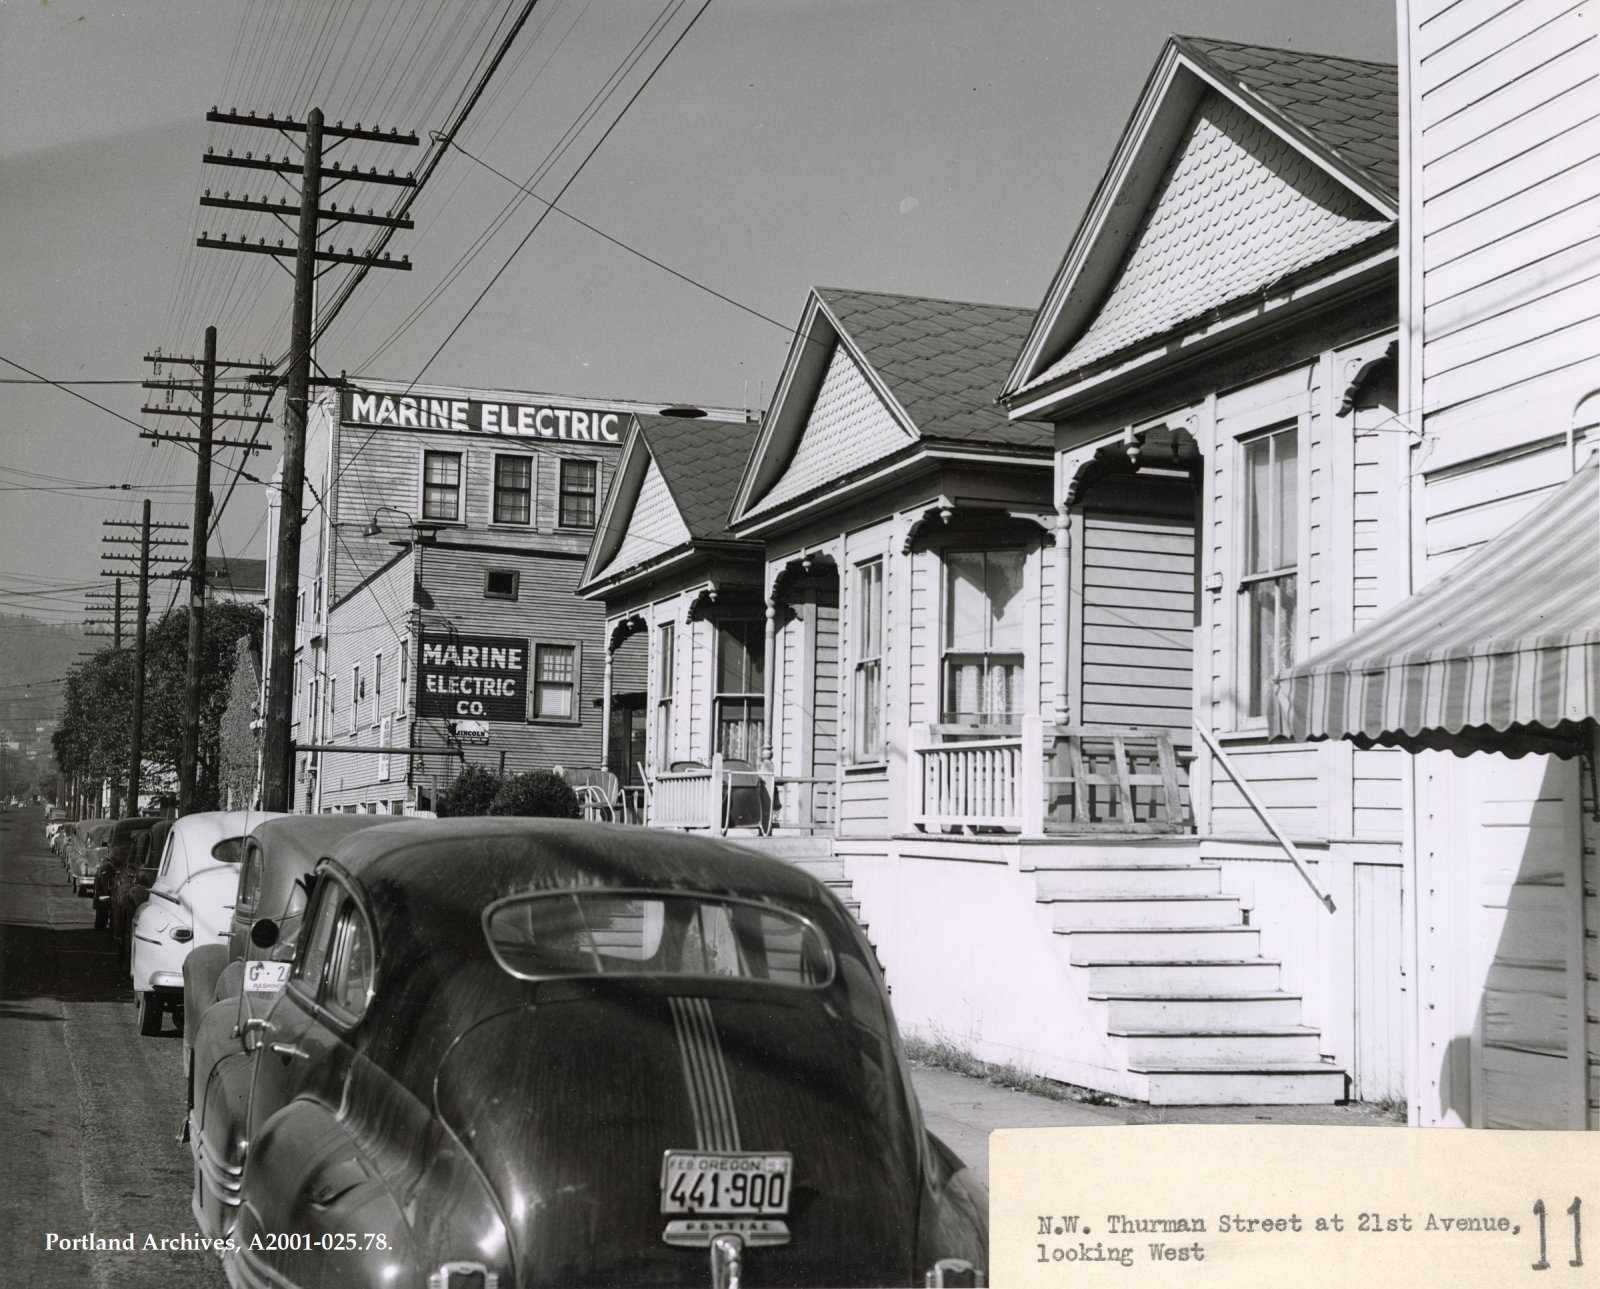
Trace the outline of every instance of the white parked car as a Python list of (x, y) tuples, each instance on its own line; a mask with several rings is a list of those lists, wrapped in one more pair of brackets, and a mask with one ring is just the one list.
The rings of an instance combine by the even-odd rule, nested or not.
[(139, 908), (132, 927), (131, 973), (141, 1035), (159, 1034), (163, 1012), (170, 1010), (181, 1029), (183, 1014), (183, 960), (195, 946), (226, 943), (238, 886), (239, 866), (245, 836), (263, 820), (281, 816), (264, 811), (221, 811), (194, 814), (174, 821), (147, 899)]

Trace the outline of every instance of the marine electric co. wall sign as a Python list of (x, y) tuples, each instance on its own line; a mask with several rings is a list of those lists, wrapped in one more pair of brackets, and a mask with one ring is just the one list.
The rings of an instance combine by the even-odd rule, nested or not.
[(417, 702), (419, 717), (523, 722), (526, 718), (526, 692), (528, 668), (528, 640), (510, 637), (423, 633)]

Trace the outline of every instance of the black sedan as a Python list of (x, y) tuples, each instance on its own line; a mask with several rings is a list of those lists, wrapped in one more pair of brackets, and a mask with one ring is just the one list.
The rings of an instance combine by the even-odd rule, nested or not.
[(855, 923), (827, 889), (797, 868), (722, 843), (631, 828), (540, 820), (464, 819), (375, 827), (344, 840), (322, 864), (285, 988), (267, 1015), (246, 1024), (254, 1061), (239, 1212), (225, 1266), (234, 1286), (402, 1286), (922, 1284), (928, 1274), (969, 1277), (987, 1261), (987, 1199), (982, 1185), (924, 1128), (874, 955)]

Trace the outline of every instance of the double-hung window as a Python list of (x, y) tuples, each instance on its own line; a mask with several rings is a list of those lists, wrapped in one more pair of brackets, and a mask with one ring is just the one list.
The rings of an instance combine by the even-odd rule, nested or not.
[(1026, 556), (1020, 549), (950, 550), (944, 556), (945, 590), (943, 638), (943, 721), (971, 725), (1007, 725), (1021, 719), (1023, 690), (1025, 623), (1024, 575)]
[(855, 660), (851, 700), (854, 754), (858, 760), (876, 760), (883, 755), (883, 560), (874, 560), (857, 566), (852, 611)]
[(398, 662), (398, 681), (396, 693), (396, 712), (404, 715), (407, 700), (406, 695), (408, 676), (409, 642), (404, 640), (400, 646)]
[(578, 715), (577, 698), (578, 674), (577, 649), (576, 645), (536, 644), (534, 653), (535, 671), (533, 690), (533, 718), (548, 720), (576, 720)]
[(493, 522), (497, 524), (527, 525), (531, 523), (533, 484), (533, 458), (528, 456), (496, 455), (494, 469)]
[(383, 691), (383, 671), (384, 657), (382, 651), (374, 653), (372, 676), (373, 699), (371, 724), (377, 726), (381, 723), (383, 711), (382, 695)]
[(1298, 447), (1296, 426), (1287, 426), (1243, 441), (1243, 534), (1239, 588), (1242, 600), (1240, 626), (1244, 646), (1239, 652), (1243, 718), (1251, 724), (1265, 719), (1271, 697), (1273, 675), (1293, 663), (1297, 611), (1298, 553)]
[(655, 720), (655, 758), (658, 769), (667, 769), (673, 758), (672, 718), (675, 683), (675, 623), (667, 622), (658, 627), (657, 688), (657, 702)]
[(458, 522), (461, 518), (462, 456), (458, 453), (426, 450), (423, 461), (422, 519)]
[(361, 681), (361, 669), (359, 664), (352, 665), (349, 707), (349, 732), (354, 733), (358, 726), (361, 702), (364, 690)]
[(596, 462), (574, 459), (561, 461), (559, 487), (559, 524), (564, 527), (594, 528), (598, 487), (598, 468)]
[(765, 736), (764, 689), (764, 630), (762, 620), (722, 620), (716, 627), (717, 643), (715, 709), (716, 749), (725, 759), (757, 764)]

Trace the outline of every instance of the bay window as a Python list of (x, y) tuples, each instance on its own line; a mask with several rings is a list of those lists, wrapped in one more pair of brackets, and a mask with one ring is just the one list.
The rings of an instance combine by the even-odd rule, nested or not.
[(1273, 674), (1293, 664), (1296, 627), (1298, 583), (1298, 446), (1295, 426), (1274, 430), (1243, 442), (1243, 537), (1239, 589), (1242, 600), (1240, 666), (1241, 714), (1248, 724), (1264, 720), (1271, 700)]
[(764, 624), (760, 619), (720, 621), (716, 626), (717, 640), (715, 710), (716, 749), (726, 760), (743, 761), (755, 766), (759, 758), (765, 734), (764, 691)]
[(883, 560), (875, 560), (857, 566), (853, 609), (854, 666), (851, 701), (853, 755), (859, 760), (877, 760), (883, 755)]
[(1005, 725), (1017, 722), (1022, 712), (1025, 636), (1024, 551), (1017, 549), (947, 551), (944, 558), (945, 591), (943, 637), (942, 721), (970, 725)]
[(675, 684), (675, 623), (667, 622), (658, 627), (657, 688), (657, 701), (655, 721), (655, 762), (658, 768), (667, 769), (673, 760), (672, 715)]

